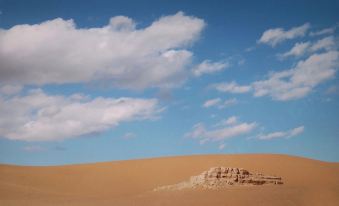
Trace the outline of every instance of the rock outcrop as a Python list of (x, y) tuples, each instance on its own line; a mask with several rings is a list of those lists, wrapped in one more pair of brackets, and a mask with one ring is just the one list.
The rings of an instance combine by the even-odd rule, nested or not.
[(213, 167), (197, 176), (193, 176), (187, 181), (172, 185), (162, 186), (155, 189), (155, 191), (164, 190), (178, 190), (188, 188), (196, 188), (215, 189), (237, 185), (262, 185), (267, 184), (278, 185), (283, 184), (281, 177), (272, 176), (264, 175), (260, 173), (255, 173), (253, 174), (246, 170), (242, 168)]

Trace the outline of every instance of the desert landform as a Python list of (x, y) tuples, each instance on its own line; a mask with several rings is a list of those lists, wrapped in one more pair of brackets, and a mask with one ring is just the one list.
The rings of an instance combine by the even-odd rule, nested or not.
[(247, 205), (322, 205), (339, 205), (339, 163), (332, 163), (292, 156), (269, 154), (239, 154), (235, 155), (200, 155), (157, 158), (60, 166), (26, 166), (0, 165), (0, 205), (9, 206), (30, 205), (34, 206), (65, 205), (98, 205), (102, 206), (115, 205)]

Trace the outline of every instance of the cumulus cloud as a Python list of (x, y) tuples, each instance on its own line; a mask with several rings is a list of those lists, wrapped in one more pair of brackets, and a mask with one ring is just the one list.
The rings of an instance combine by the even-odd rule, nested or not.
[(333, 78), (336, 72), (338, 66), (339, 60), (339, 52), (335, 51), (331, 51), (320, 54), (314, 54), (309, 57), (305, 60), (299, 61), (296, 66), (290, 69), (278, 72), (274, 72), (269, 74), (268, 79), (251, 83), (254, 90), (254, 96), (258, 97), (267, 95), (271, 96), (274, 100), (278, 100), (282, 101), (296, 99), (304, 97), (312, 91), (314, 87), (327, 80)]
[(40, 90), (30, 90), (27, 94), (18, 96), (9, 97), (0, 96), (0, 137), (13, 140), (36, 141), (61, 140), (63, 139), (83, 136), (105, 131), (118, 125), (121, 123), (136, 120), (151, 119), (156, 118), (161, 110), (156, 99), (122, 98), (115, 99), (98, 97), (93, 99), (83, 98), (74, 98), (75, 95), (67, 96), (49, 95)]
[(196, 139), (198, 139), (200, 143), (205, 143), (209, 141), (223, 141), (223, 140), (242, 135), (246, 134), (252, 131), (256, 128), (257, 124), (254, 122), (250, 123), (244, 122), (240, 122), (235, 124), (225, 126), (225, 125), (220, 124), (220, 127), (213, 129), (206, 129), (205, 125), (203, 123), (199, 123), (193, 126), (192, 131), (189, 132), (185, 134), (185, 137)]
[(231, 65), (227, 62), (223, 61), (215, 62), (213, 62), (209, 60), (205, 60), (194, 68), (193, 67), (192, 73), (193, 71), (193, 75), (198, 77), (204, 74), (209, 74), (218, 72), (223, 70), (229, 67)]
[(329, 36), (319, 40), (313, 43), (309, 42), (306, 42), (296, 43), (291, 50), (282, 54), (278, 55), (279, 57), (284, 58), (291, 56), (299, 57), (307, 53), (312, 53), (323, 50), (327, 51), (332, 50), (336, 47), (336, 43), (334, 38), (333, 36)]
[(286, 40), (295, 39), (293, 38), (301, 37), (305, 36), (306, 32), (309, 30), (310, 26), (310, 24), (308, 23), (304, 23), (306, 24), (296, 27), (294, 27), (288, 30), (284, 30), (283, 28), (279, 28), (269, 29), (264, 32), (261, 37), (258, 41), (258, 43), (267, 44), (273, 47), (282, 42)]
[(251, 87), (247, 85), (239, 85), (234, 81), (230, 82), (220, 83), (210, 85), (210, 87), (216, 89), (216, 90), (221, 92), (238, 93), (245, 93), (250, 91), (251, 89)]
[(94, 81), (108, 81), (112, 86), (131, 89), (140, 89), (148, 87), (172, 87), (182, 82), (190, 64), (192, 53), (187, 49), (199, 36), (206, 23), (201, 19), (179, 12), (174, 15), (164, 16), (157, 20), (147, 27), (138, 29), (134, 20), (124, 16), (117, 16), (110, 19), (108, 25), (96, 28), (78, 28), (73, 20), (66, 20), (59, 18), (32, 25), (17, 25), (9, 29), (0, 29), (0, 82), (7, 84), (20, 83), (26, 85), (60, 84), (69, 83), (80, 83)]
[(286, 131), (281, 131), (265, 134), (258, 135), (257, 139), (258, 138), (260, 140), (269, 140), (281, 138), (290, 138), (298, 135), (304, 132), (304, 126), (302, 126)]

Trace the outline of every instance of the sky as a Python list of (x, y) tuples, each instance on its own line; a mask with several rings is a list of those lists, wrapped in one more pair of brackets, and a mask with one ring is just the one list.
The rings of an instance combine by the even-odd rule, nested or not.
[(182, 155), (205, 154), (273, 153), (301, 156), (326, 161), (339, 161), (339, 81), (338, 77), (339, 61), (339, 1), (145, 1), (32, 1), (0, 0), (0, 163), (26, 165), (58, 165)]

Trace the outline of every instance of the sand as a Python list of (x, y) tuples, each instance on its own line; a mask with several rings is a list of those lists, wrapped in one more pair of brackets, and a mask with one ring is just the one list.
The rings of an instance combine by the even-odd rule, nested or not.
[[(96, 205), (100, 206), (113, 205), (211, 205), (319, 205), (331, 205), (335, 206), (339, 205), (339, 163), (331, 163), (303, 158), (284, 155), (256, 154), (246, 154), (242, 155), (205, 155), (170, 157), (138, 160), (118, 161), (101, 163), (61, 166), (53, 166), (43, 167), (0, 165), (0, 205), (8, 206), (15, 205), (35, 206), (64, 205)], [(284, 185), (269, 185), (245, 187), (238, 186), (217, 190), (188, 189), (177, 191), (168, 191), (154, 192), (153, 189), (159, 186), (174, 184), (186, 180), (191, 176), (199, 174), (213, 166), (240, 167), (270, 175), (275, 175), (283, 178)]]

